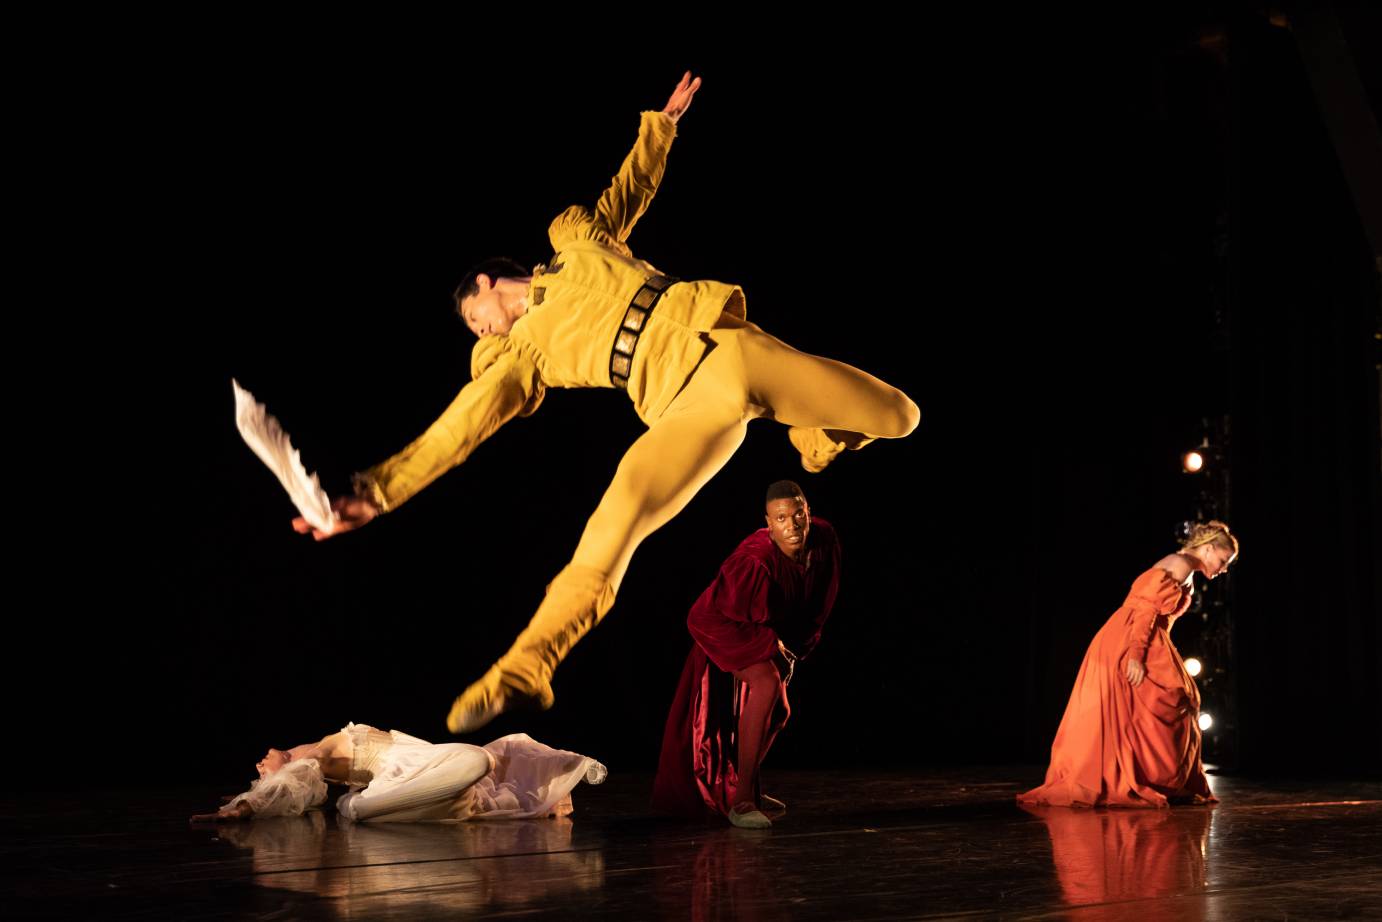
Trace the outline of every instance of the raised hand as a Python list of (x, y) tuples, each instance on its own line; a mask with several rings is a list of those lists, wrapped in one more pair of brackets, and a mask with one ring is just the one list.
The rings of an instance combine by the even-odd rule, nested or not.
[(691, 72), (687, 71), (684, 75), (669, 99), (667, 104), (663, 111), (675, 122), (687, 111), (695, 94), (701, 86), (701, 79), (697, 77), (693, 79)]

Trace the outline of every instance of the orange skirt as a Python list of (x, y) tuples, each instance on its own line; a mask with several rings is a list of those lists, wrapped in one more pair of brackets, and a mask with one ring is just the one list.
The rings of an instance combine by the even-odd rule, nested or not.
[(1079, 806), (1165, 807), (1171, 799), (1202, 803), (1215, 801), (1202, 767), (1198, 691), (1168, 633), (1166, 616), (1157, 616), (1146, 655), (1146, 679), (1134, 689), (1124, 675), (1135, 612), (1127, 604), (1114, 613), (1093, 640), (1084, 659), (1052, 747), (1051, 762), (1043, 785), (1018, 796), (1019, 803)]

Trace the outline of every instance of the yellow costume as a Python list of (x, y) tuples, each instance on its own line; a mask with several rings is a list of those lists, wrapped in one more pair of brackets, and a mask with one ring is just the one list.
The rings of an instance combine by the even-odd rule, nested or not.
[(632, 255), (625, 241), (657, 190), (676, 126), (665, 113), (643, 113), (638, 141), (593, 211), (573, 205), (554, 220), (548, 231), (556, 256), (534, 273), (526, 312), (504, 336), (484, 336), (473, 349), (472, 380), (428, 431), (394, 457), (358, 475), (357, 490), (389, 512), (455, 465), (510, 418), (535, 412), (547, 387), (625, 387), (648, 430), (628, 450), (583, 534), (571, 562), (553, 580), (535, 616), (507, 654), (456, 701), (447, 724), (456, 733), (479, 727), (505, 709), (508, 699), (520, 697), (551, 705), (550, 675), (571, 647), (609, 610), (633, 552), (642, 540), (677, 514), (740, 446), (750, 419), (765, 417), (787, 424), (808, 469), (818, 470), (845, 447), (858, 448), (873, 438), (897, 438), (909, 434), (917, 423), (917, 408), (902, 392), (848, 365), (799, 352), (745, 321), (744, 293), (736, 286), (710, 281), (677, 282), (664, 290), (650, 313), (638, 315), (638, 336), (625, 382), (611, 378), (611, 351), (617, 336), (629, 334), (628, 306), (658, 271)]

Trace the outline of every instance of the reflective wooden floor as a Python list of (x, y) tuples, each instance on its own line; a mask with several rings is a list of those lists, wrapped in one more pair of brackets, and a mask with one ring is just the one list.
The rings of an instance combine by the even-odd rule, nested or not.
[(918, 774), (768, 772), (767, 790), (790, 805), (773, 830), (757, 832), (652, 819), (645, 810), (651, 777), (612, 774), (604, 786), (575, 790), (576, 813), (568, 819), (446, 826), (353, 826), (328, 813), (230, 826), (190, 828), (185, 817), (216, 803), (213, 791), (35, 796), (0, 803), (5, 897), (0, 916), (11, 918), (407, 920), (492, 917), (737, 920), (1003, 918), (1024, 919), (1382, 919), (1382, 783), (1296, 784), (1213, 777), (1218, 806), (1151, 811), (1022, 810), (1011, 797), (1040, 779), (1041, 769), (1018, 767)]

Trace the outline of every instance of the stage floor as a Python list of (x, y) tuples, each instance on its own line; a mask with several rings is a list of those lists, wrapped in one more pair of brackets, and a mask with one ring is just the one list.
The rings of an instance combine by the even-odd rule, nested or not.
[(437, 826), (352, 826), (329, 813), (216, 827), (188, 827), (187, 816), (214, 807), (219, 791), (40, 794), (2, 801), (6, 918), (408, 920), (491, 917), (737, 920), (1003, 918), (1026, 919), (1382, 919), (1382, 783), (1289, 783), (1213, 777), (1220, 805), (1155, 811), (1021, 810), (1012, 795), (1040, 780), (1041, 768), (990, 768), (919, 773), (841, 772), (765, 772), (766, 789), (790, 806), (772, 830), (761, 832), (652, 819), (645, 810), (652, 777), (613, 773), (602, 787), (578, 786), (572, 818)]

